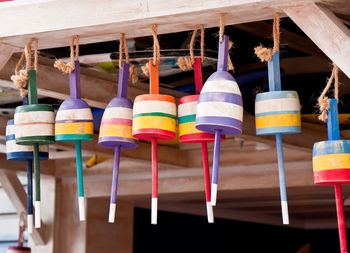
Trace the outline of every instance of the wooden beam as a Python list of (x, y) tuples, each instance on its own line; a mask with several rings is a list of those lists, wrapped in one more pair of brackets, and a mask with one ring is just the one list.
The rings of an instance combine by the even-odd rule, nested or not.
[[(104, 0), (97, 1), (91, 0), (78, 0), (74, 1), (64, 0), (47, 2), (11, 8), (5, 8), (1, 9), (0, 23), (4, 24), (0, 30), (0, 40), (15, 46), (23, 47), (31, 37), (39, 38), (39, 48), (51, 48), (69, 45), (71, 35), (80, 35), (81, 44), (98, 42), (118, 39), (120, 33), (125, 33), (127, 38), (133, 38), (151, 35), (150, 24), (159, 24), (159, 34), (170, 33), (189, 30), (193, 30), (193, 26), (200, 20), (207, 27), (218, 27), (220, 13), (227, 13), (226, 24), (236, 24), (271, 19), (275, 11), (284, 7), (300, 5), (310, 2), (321, 2), (336, 9), (339, 4), (346, 3), (347, 0), (242, 0), (235, 1), (227, 0), (195, 0), (191, 1), (185, 0), (170, 1), (156, 0), (137, 0), (126, 2), (119, 0), (114, 1)], [(61, 19), (64, 12), (64, 20)]]
[(350, 78), (350, 66), (349, 62), (350, 54), (350, 30), (344, 25), (342, 21), (337, 18), (330, 10), (312, 3), (306, 5), (295, 7), (287, 7), (282, 9), (304, 32), (339, 68)]
[(13, 47), (4, 43), (0, 43), (0, 70), (4, 67), (11, 57), (14, 52), (16, 48)]
[[(16, 209), (18, 213), (22, 212), (27, 213), (27, 196), (22, 184), (21, 183), (15, 173), (3, 170), (0, 170), (0, 181), (2, 186), (6, 192), (9, 198), (13, 205)], [(45, 243), (42, 230), (37, 229), (33, 229), (33, 233), (29, 235), (36, 245), (44, 245)], [(45, 225), (42, 221), (42, 226), (44, 227)]]

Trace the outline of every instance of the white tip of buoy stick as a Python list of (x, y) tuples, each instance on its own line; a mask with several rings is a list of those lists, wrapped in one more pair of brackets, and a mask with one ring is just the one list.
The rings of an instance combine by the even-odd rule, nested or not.
[(216, 206), (217, 192), (217, 184), (212, 184), (211, 189), (211, 204), (212, 206)]
[(283, 224), (288, 225), (289, 223), (288, 205), (287, 201), (281, 201), (282, 215)]
[(80, 221), (85, 221), (85, 201), (84, 197), (79, 197), (79, 215)]
[(211, 204), (211, 202), (207, 202), (206, 205), (207, 209), (207, 213), (208, 223), (214, 223), (213, 207)]
[(35, 201), (34, 205), (35, 207), (35, 228), (40, 228), (41, 226), (41, 202), (39, 201)]
[(152, 198), (151, 209), (151, 224), (156, 225), (157, 223), (157, 210), (158, 202), (158, 198)]
[(27, 215), (27, 226), (28, 232), (30, 235), (33, 231), (33, 216), (34, 215), (31, 214)]
[(115, 220), (116, 204), (112, 203), (110, 204), (109, 213), (109, 223), (114, 223), (115, 221)]

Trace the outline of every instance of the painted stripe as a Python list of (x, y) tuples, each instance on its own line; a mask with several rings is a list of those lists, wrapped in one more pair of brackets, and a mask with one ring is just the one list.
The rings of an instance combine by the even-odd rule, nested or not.
[(87, 109), (78, 109), (62, 110), (58, 110), (57, 113), (56, 117), (56, 121), (67, 120), (93, 120), (92, 112), (91, 112), (90, 108), (85, 108)]
[(16, 125), (15, 128), (15, 133), (16, 139), (19, 138), (24, 137), (43, 136), (54, 136), (54, 124), (37, 124), (33, 125)]
[(330, 155), (313, 156), (312, 160), (313, 166), (313, 171), (330, 170), (349, 168), (350, 168), (350, 154), (328, 154)]
[(134, 103), (134, 107), (133, 114), (149, 113), (156, 112), (169, 114), (177, 116), (176, 115), (176, 104), (174, 103), (169, 102), (165, 101), (140, 101)]
[(134, 103), (138, 103), (142, 101), (154, 101), (152, 102), (162, 101), (166, 102), (175, 103), (175, 98), (171, 96), (167, 95), (155, 94), (143, 94), (145, 95), (140, 95), (135, 98)]
[(300, 111), (300, 101), (294, 98), (285, 98), (283, 99), (276, 99), (266, 100), (258, 102), (255, 103), (255, 114), (259, 114), (269, 112), (291, 111)]
[(56, 119), (55, 124), (64, 123), (86, 123), (93, 122), (93, 120), (57, 120)]
[(179, 124), (179, 134), (180, 136), (190, 134), (201, 133), (203, 132), (195, 128), (195, 122), (193, 121), (194, 122), (182, 123), (184, 124)]
[(203, 93), (212, 92), (223, 92), (241, 95), (240, 89), (239, 88), (236, 82), (231, 80), (218, 80), (208, 81), (207, 79), (207, 81), (203, 87), (201, 92), (201, 96)]
[(328, 185), (338, 183), (346, 183), (346, 184), (350, 183), (350, 169), (348, 168), (343, 169), (339, 168), (341, 169), (331, 170), (327, 170), (315, 171), (314, 174), (314, 180), (315, 184), (321, 184)]
[(256, 119), (256, 127), (257, 129), (264, 128), (272, 127), (289, 126), (301, 126), (301, 119), (300, 114), (284, 114), (280, 115), (274, 115), (258, 117)]
[(32, 112), (27, 112), (15, 113), (14, 118), (15, 123), (15, 127), (20, 124), (33, 123), (39, 122), (46, 123), (54, 123), (55, 119), (55, 115), (54, 112), (46, 111), (30, 111)]
[(311, 155), (315, 156), (331, 154), (342, 154), (346, 153), (350, 154), (350, 140), (338, 140), (334, 141), (324, 141), (315, 143), (313, 149), (313, 154)]
[(78, 140), (83, 141), (89, 141), (93, 139), (93, 134), (62, 134), (58, 135), (55, 135), (55, 140), (58, 141), (74, 141)]
[[(10, 152), (6, 154), (6, 156), (7, 160), (20, 161), (34, 160), (33, 159), (33, 152), (27, 151), (23, 151), (25, 152)], [(42, 160), (47, 160), (49, 155), (49, 153), (47, 152), (39, 152), (39, 159)], [(18, 145), (21, 146), (25, 146), (23, 145)]]
[(196, 114), (191, 114), (193, 115), (189, 115), (183, 116), (178, 118), (178, 123), (179, 125), (185, 123), (191, 122), (195, 122), (196, 118)]
[(133, 119), (140, 117), (156, 116), (161, 117), (170, 118), (176, 120), (176, 116), (175, 116), (171, 114), (162, 113), (154, 112), (152, 113), (145, 113), (135, 114), (133, 115)]
[[(185, 143), (197, 143), (205, 141), (206, 142), (213, 142), (215, 139), (215, 135), (213, 134), (202, 132), (200, 133), (192, 134), (180, 135), (179, 140), (180, 138), (180, 142)], [(222, 137), (224, 136), (223, 134)]]
[(197, 108), (197, 101), (193, 102), (192, 102), (181, 104), (178, 107), (178, 117), (182, 117), (183, 116), (196, 114)]
[(242, 120), (243, 116), (243, 107), (238, 105), (229, 103), (221, 102), (206, 102), (204, 103), (199, 103), (197, 109), (197, 118), (204, 117), (213, 117), (211, 116), (220, 117), (226, 117), (235, 119), (240, 120)]
[(260, 117), (265, 116), (276, 115), (291, 114), (300, 114), (300, 111), (275, 111), (271, 112), (268, 112), (256, 114), (255, 117)]
[(288, 91), (284, 90), (282, 91), (273, 91), (260, 93), (256, 95), (256, 102), (265, 100), (284, 99), (288, 98), (292, 99), (299, 100), (298, 95), (296, 91)]
[(226, 117), (222, 117), (212, 116), (210, 117), (197, 117), (196, 120), (196, 128), (201, 130), (204, 131), (214, 133), (212, 132), (216, 129), (222, 129), (222, 134), (236, 134), (237, 131), (241, 133), (242, 127), (242, 121), (235, 119)]
[(43, 145), (47, 145), (55, 143), (55, 139), (54, 135), (47, 136), (43, 135), (44, 136), (38, 136), (39, 135), (35, 136), (19, 137), (16, 136), (16, 143), (22, 145), (31, 145), (36, 144)]
[(170, 118), (166, 117), (154, 116), (143, 116), (145, 117), (140, 117), (134, 118), (133, 123), (133, 130), (143, 129), (147, 129), (149, 128), (154, 129), (167, 130), (175, 133), (176, 123), (175, 119)]
[(150, 128), (144, 128), (142, 129), (133, 129), (133, 136), (136, 138), (144, 140), (149, 140), (153, 138), (158, 138), (158, 140), (172, 140), (175, 138), (175, 134), (177, 134), (173, 131), (170, 131), (162, 129)]
[(33, 104), (31, 105), (27, 105), (17, 106), (15, 112), (15, 114), (20, 113), (32, 112), (37, 111), (43, 111), (54, 112), (54, 110), (52, 106), (51, 105), (41, 104)]
[(61, 123), (55, 124), (55, 135), (70, 134), (93, 134), (93, 123), (91, 122), (86, 123), (78, 122), (76, 123)]
[(15, 135), (13, 134), (9, 135), (6, 135), (6, 141), (16, 140), (15, 139)]
[(6, 142), (6, 153), (18, 152), (22, 152), (26, 151), (31, 152), (33, 151), (33, 147), (32, 146), (18, 145), (15, 140), (11, 140)]
[(106, 108), (107, 109), (115, 107), (129, 108), (132, 109), (133, 105), (131, 101), (127, 98), (119, 97), (114, 97), (109, 103)]
[(15, 134), (15, 129), (14, 125), (7, 125), (6, 128), (6, 135), (11, 135)]
[(119, 125), (132, 126), (132, 119), (115, 118), (110, 118), (112, 119), (103, 119), (101, 122), (101, 126), (106, 125), (111, 125), (109, 124), (115, 125)]
[(282, 126), (280, 127), (269, 127), (256, 129), (256, 134), (259, 135), (267, 135), (279, 133), (288, 134), (296, 133), (300, 133), (301, 131), (301, 127), (299, 126)]
[(66, 99), (60, 106), (58, 111), (68, 110), (81, 109), (89, 109), (89, 106), (86, 101), (85, 101), (81, 99), (75, 99), (69, 98), (71, 99)]
[(235, 94), (223, 92), (209, 92), (205, 93), (202, 93), (199, 98), (198, 103), (209, 102), (223, 102), (235, 104), (242, 106), (243, 102), (242, 103), (242, 98), (240, 94)]
[(119, 125), (102, 125), (100, 129), (99, 137), (113, 136), (118, 137), (133, 138), (132, 135), (132, 128), (131, 126)]
[[(114, 144), (121, 143), (126, 143), (137, 144), (137, 139), (133, 137), (129, 138), (113, 136), (107, 136), (103, 137), (99, 137), (98, 142), (100, 143), (98, 144), (103, 144), (105, 142), (116, 143)], [(135, 148), (137, 146), (136, 144)], [(132, 146), (134, 146), (133, 144)]]
[(106, 119), (120, 118), (121, 119), (132, 119), (133, 111), (131, 108), (115, 107), (110, 107), (112, 108), (107, 108), (104, 112), (102, 119), (103, 122)]
[(179, 103), (179, 105), (193, 102), (197, 102), (199, 97), (199, 95), (191, 95), (189, 96), (185, 96), (180, 98)]

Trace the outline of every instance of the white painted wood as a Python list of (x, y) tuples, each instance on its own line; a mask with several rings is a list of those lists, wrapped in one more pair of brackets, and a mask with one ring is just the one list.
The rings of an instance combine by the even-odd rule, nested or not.
[(4, 67), (11, 57), (16, 48), (13, 47), (3, 43), (0, 43), (0, 70)]
[[(307, 2), (321, 2), (321, 0), (234, 0), (195, 0), (191, 1), (185, 0), (172, 1), (154, 0), (136, 0), (126, 2), (122, 0), (111, 1), (107, 0), (77, 0), (73, 1), (65, 0), (58, 0), (51, 2), (3, 9), (0, 16), (0, 23), (5, 25), (0, 28), (0, 40), (22, 48), (30, 38), (35, 37), (39, 39), (39, 48), (50, 48), (70, 45), (70, 37), (77, 34), (81, 36), (80, 40), (81, 44), (112, 40), (116, 39), (119, 33), (125, 33), (127, 38), (132, 38), (151, 35), (149, 26), (154, 23), (159, 24), (159, 34), (191, 30), (198, 21), (203, 22), (205, 27), (218, 27), (220, 13), (227, 13), (226, 24), (236, 24), (271, 19), (275, 11), (287, 6), (294, 6), (303, 4)], [(348, 0), (322, 0), (322, 3), (340, 10), (339, 6)]]
[(350, 56), (350, 30), (344, 25), (342, 21), (335, 16), (333, 12), (323, 7), (318, 6), (312, 3), (307, 5), (296, 7), (283, 8), (284, 11), (305, 33), (334, 63), (350, 78), (350, 66), (349, 62)]

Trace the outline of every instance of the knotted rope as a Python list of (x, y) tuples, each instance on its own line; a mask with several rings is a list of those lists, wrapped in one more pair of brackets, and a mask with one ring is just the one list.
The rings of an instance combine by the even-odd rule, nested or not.
[(200, 43), (201, 57), (201, 62), (205, 61), (204, 60), (204, 25), (200, 24), (198, 25), (196, 25), (193, 32), (190, 43), (190, 56), (183, 57), (179, 57), (177, 63), (177, 64), (182, 71), (192, 70), (193, 69), (194, 61), (194, 45), (197, 34), (198, 29), (202, 30), (201, 31), (201, 39)]
[(131, 64), (129, 64), (129, 55), (128, 50), (126, 38), (124, 33), (121, 33), (120, 35), (119, 48), (119, 69), (123, 68), (122, 67), (123, 57), (123, 50), (124, 48), (125, 58), (125, 63), (126, 63), (130, 65), (129, 70), (129, 78), (131, 78), (132, 82), (132, 83), (136, 83), (138, 81), (138, 77), (137, 72), (135, 65)]
[[(32, 38), (27, 44), (24, 49), (24, 51), (21, 56), (15, 68), (15, 74), (11, 76), (11, 80), (12, 80), (14, 84), (16, 89), (20, 90), (20, 96), (23, 98), (27, 96), (28, 92), (25, 88), (27, 87), (27, 82), (29, 77), (28, 75), (28, 71), (32, 69), (32, 53), (31, 49), (33, 42), (34, 44), (34, 66), (33, 66), (36, 71), (38, 70), (38, 40), (34, 38)], [(24, 69), (21, 69), (23, 63), (25, 59), (26, 63), (26, 64)]]
[(261, 45), (255, 48), (254, 49), (255, 53), (257, 56), (261, 61), (262, 62), (266, 62), (271, 60), (274, 53), (278, 51), (279, 51), (280, 41), (280, 15), (279, 13), (275, 13), (274, 15), (273, 26), (273, 35), (274, 45), (273, 49), (269, 48), (266, 48)]
[[(157, 32), (158, 28), (157, 24), (153, 24), (152, 23), (151, 28), (153, 39), (153, 64), (156, 65), (156, 63), (160, 61), (160, 46), (159, 41), (157, 36)], [(149, 69), (148, 62), (146, 65), (141, 68), (143, 72), (146, 76), (149, 76)]]
[[(75, 69), (75, 60), (78, 60), (79, 58), (79, 37), (78, 35), (74, 35), (71, 40), (70, 47), (70, 56), (71, 62), (65, 63), (60, 59), (55, 61), (54, 66), (55, 67), (60, 70), (64, 73), (69, 74)], [(75, 51), (74, 48), (74, 41), (75, 43)]]
[(328, 81), (326, 86), (318, 99), (318, 104), (319, 110), (321, 114), (318, 117), (318, 119), (324, 122), (326, 122), (328, 117), (327, 116), (327, 112), (330, 107), (329, 99), (326, 95), (326, 94), (330, 88), (333, 81), (334, 79), (334, 98), (338, 100), (339, 92), (339, 69), (333, 62), (333, 67), (332, 71), (331, 76)]

